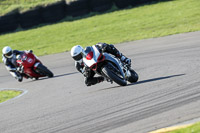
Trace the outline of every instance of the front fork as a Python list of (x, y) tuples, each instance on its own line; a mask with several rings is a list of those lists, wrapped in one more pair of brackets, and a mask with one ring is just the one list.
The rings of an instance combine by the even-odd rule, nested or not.
[(131, 75), (131, 73), (128, 68), (122, 70), (124, 70), (126, 80), (128, 80), (128, 79)]
[(127, 64), (124, 64), (120, 61), (118, 61), (120, 66), (124, 73), (125, 79), (128, 80), (128, 79), (131, 75), (131, 73), (129, 69), (129, 65), (128, 67)]
[(34, 70), (36, 70), (36, 68), (37, 68), (39, 64), (40, 64), (42, 63), (38, 62), (34, 64)]

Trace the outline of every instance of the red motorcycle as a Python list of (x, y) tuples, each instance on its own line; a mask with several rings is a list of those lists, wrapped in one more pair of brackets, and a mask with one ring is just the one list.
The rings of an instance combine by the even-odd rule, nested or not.
[(17, 64), (20, 69), (19, 73), (20, 72), (25, 78), (33, 78), (38, 79), (39, 77), (43, 77), (47, 76), (49, 77), (53, 77), (53, 73), (46, 67), (44, 66), (38, 58), (38, 57), (33, 54), (32, 52), (25, 51), (20, 55), (19, 55), (15, 58), (17, 58)]

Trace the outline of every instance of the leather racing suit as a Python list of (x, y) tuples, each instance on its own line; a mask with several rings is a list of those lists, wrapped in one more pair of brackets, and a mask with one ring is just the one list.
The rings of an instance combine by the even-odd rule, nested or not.
[[(100, 76), (98, 77), (94, 77), (95, 73), (93, 70), (88, 67), (84, 65), (83, 60), (79, 60), (81, 61), (75, 61), (75, 65), (77, 70), (84, 75), (85, 79), (83, 80), (85, 80), (85, 84), (88, 86), (94, 85), (96, 84), (104, 81), (104, 77)], [(110, 44), (103, 43), (99, 43), (95, 45), (97, 46), (97, 47), (103, 51), (101, 52), (106, 52), (115, 56), (120, 59), (120, 60), (129, 64), (131, 64), (131, 60), (126, 57), (115, 48), (114, 45)]]
[(23, 80), (23, 77), (17, 70), (18, 67), (16, 61), (16, 56), (22, 53), (23, 53), (23, 51), (13, 50), (13, 56), (10, 58), (8, 58), (3, 55), (2, 56), (2, 60), (5, 65), (7, 70), (9, 71), (12, 76), (20, 82)]

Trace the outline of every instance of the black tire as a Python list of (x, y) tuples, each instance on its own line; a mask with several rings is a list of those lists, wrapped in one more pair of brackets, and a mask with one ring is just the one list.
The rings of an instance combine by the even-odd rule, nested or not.
[(114, 2), (118, 8), (122, 9), (125, 8), (129, 7), (131, 5), (131, 1), (133, 0), (114, 0)]
[(42, 17), (41, 15), (41, 11), (42, 7), (38, 6), (38, 7), (32, 10), (29, 10), (20, 14), (20, 24), (23, 29), (27, 29), (40, 24), (43, 23)]
[(90, 0), (89, 3), (91, 10), (91, 11), (96, 12), (104, 12), (110, 9), (111, 9), (111, 8), (113, 4), (114, 3), (110, 0)]
[[(152, 2), (155, 3), (155, 2), (159, 2), (160, 0), (131, 0), (130, 3), (134, 8), (135, 6), (145, 5), (146, 4), (152, 3)], [(161, 0), (162, 1), (162, 0)]]
[(3, 15), (5, 16), (0, 16), (0, 35), (1, 33), (12, 32), (14, 31), (18, 28), (19, 24), (19, 14), (18, 12), (14, 12), (14, 13)]
[(130, 4), (134, 7), (139, 5), (140, 1), (141, 0), (133, 0), (129, 2), (131, 3)]
[(41, 13), (42, 18), (45, 23), (54, 23), (64, 18), (65, 16), (65, 9), (66, 5), (65, 1), (62, 1), (58, 2), (48, 5), (47, 6), (42, 8)]
[(138, 81), (139, 77), (137, 73), (132, 69), (130, 69), (131, 75), (132, 76), (128, 78), (128, 80), (130, 83), (134, 83)]
[(50, 77), (49, 78), (54, 76), (52, 72), (49, 70), (48, 69), (48, 68), (41, 64), (39, 64), (37, 68), (37, 72), (38, 71), (43, 75)]
[(76, 17), (83, 16), (89, 14), (90, 10), (89, 9), (89, 4), (88, 0), (80, 0), (76, 1), (72, 1), (67, 3), (65, 11), (67, 12), (65, 13), (67, 17), (68, 16)]
[(108, 77), (121, 86), (126, 86), (127, 84), (126, 80), (124, 80), (124, 79), (120, 77), (116, 74), (109, 68), (111, 66), (107, 65), (102, 68), (102, 72)]

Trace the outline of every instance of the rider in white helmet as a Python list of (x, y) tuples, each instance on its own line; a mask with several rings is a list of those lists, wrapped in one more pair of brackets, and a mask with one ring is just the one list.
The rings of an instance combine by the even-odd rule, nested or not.
[[(98, 77), (94, 77), (95, 73), (93, 70), (88, 67), (85, 66), (82, 59), (83, 59), (83, 55), (85, 55), (85, 50), (79, 45), (75, 45), (77, 46), (72, 47), (71, 51), (71, 55), (72, 57), (75, 61), (75, 65), (77, 70), (83, 74), (85, 78), (85, 84), (88, 86), (94, 85), (96, 84), (104, 81), (104, 77), (100, 76)], [(130, 59), (126, 57), (115, 48), (114, 45), (110, 44), (103, 43), (99, 43), (95, 45), (99, 47), (98, 48), (102, 50), (102, 52), (106, 52), (111, 54), (115, 56), (121, 60), (121, 61), (126, 63), (130, 65), (131, 65), (131, 59)]]
[[(12, 50), (9, 46), (5, 46), (2, 50), (2, 59), (5, 65), (7, 70), (9, 71), (12, 76), (20, 82), (24, 79), (23, 78), (22, 74), (17, 71), (21, 68), (18, 68), (16, 61), (16, 56), (21, 54), (24, 51)], [(29, 51), (32, 52), (32, 50)]]

